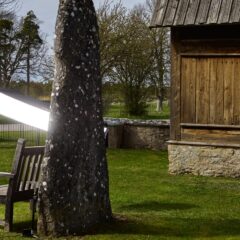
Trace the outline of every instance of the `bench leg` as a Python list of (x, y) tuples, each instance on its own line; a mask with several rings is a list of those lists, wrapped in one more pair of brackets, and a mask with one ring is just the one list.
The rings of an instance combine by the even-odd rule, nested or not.
[(8, 202), (6, 203), (5, 216), (5, 223), (4, 230), (10, 232), (12, 231), (13, 219), (13, 202)]

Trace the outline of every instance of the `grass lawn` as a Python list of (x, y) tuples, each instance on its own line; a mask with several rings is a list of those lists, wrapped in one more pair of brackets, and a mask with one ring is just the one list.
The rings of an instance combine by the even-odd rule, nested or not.
[(15, 123), (17, 122), (13, 120), (5, 117), (1, 115), (0, 116), (0, 124), (10, 124)]
[[(180, 240), (197, 239), (207, 239), (211, 240), (220, 239), (240, 239), (240, 181), (236, 179), (196, 177), (192, 176), (169, 176), (167, 172), (167, 152), (161, 152), (142, 150), (108, 150), (108, 154), (110, 177), (110, 189), (113, 212), (122, 219), (108, 226), (102, 226), (94, 234), (80, 238), (84, 240), (101, 240), (134, 239), (138, 240), (145, 239), (176, 239)], [(0, 230), (0, 239), (23, 239), (18, 231), (25, 227), (30, 226), (30, 212), (27, 204), (20, 203), (16, 205), (14, 219), (16, 233), (7, 234)], [(8, 170), (11, 164), (8, 159), (12, 157), (13, 151), (12, 145), (8, 148), (0, 144), (0, 171)], [(3, 208), (0, 208), (0, 217), (3, 217)], [(60, 238), (63, 239), (81, 239), (76, 237), (74, 238)]]
[(124, 110), (124, 106), (121, 104), (117, 104), (111, 105), (108, 111), (105, 115), (105, 117), (121, 118), (140, 119), (146, 120), (151, 119), (169, 119), (170, 112), (169, 107), (165, 101), (163, 108), (163, 111), (160, 113), (156, 111), (156, 102), (154, 101), (148, 103), (147, 112), (145, 115), (141, 116), (129, 116)]

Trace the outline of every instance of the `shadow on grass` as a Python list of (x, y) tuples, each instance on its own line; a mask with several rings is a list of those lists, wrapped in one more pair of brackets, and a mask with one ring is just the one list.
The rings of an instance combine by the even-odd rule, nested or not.
[(107, 225), (102, 225), (92, 234), (96, 234), (127, 235), (141, 235), (165, 237), (182, 237), (182, 239), (200, 237), (217, 237), (236, 236), (240, 235), (240, 219), (225, 219), (227, 220), (207, 219), (202, 218), (197, 219), (173, 218), (160, 218), (159, 221), (152, 224), (148, 224), (144, 223), (140, 220), (122, 220), (117, 218), (111, 224)]
[[(208, 238), (215, 237), (221, 237), (221, 239), (232, 236), (240, 236), (240, 219), (222, 219), (193, 218), (159, 218), (154, 222), (144, 222), (139, 219), (127, 219), (121, 216), (117, 216), (111, 223), (107, 224), (103, 224), (99, 226), (93, 231), (88, 235), (119, 235), (124, 237), (124, 235), (134, 235), (153, 236), (164, 237), (176, 237), (184, 239), (189, 238), (204, 237)], [(23, 229), (30, 228), (32, 222), (28, 221), (23, 222), (19, 222), (14, 224), (14, 231), (17, 234), (22, 233)], [(6, 239), (12, 236), (7, 233), (0, 233), (0, 240), (2, 236)], [(35, 224), (36, 227), (36, 221)]]
[[(31, 227), (31, 222), (30, 220), (28, 221), (18, 222), (13, 224), (13, 231), (17, 233), (22, 233), (24, 229), (30, 229)], [(36, 220), (34, 225), (35, 227), (34, 231), (35, 229), (36, 231), (37, 224)]]
[(194, 208), (197, 208), (198, 206), (192, 204), (178, 203), (163, 203), (155, 201), (146, 201), (148, 202), (144, 202), (135, 204), (126, 205), (119, 208), (120, 210), (135, 211), (139, 211), (143, 212), (150, 211), (155, 211), (174, 210), (186, 210)]
[(118, 216), (116, 216), (112, 223), (107, 224), (103, 224), (101, 225), (97, 228), (95, 230), (92, 234), (109, 234), (113, 235), (117, 234), (122, 235), (161, 235), (165, 232), (171, 232), (172, 229), (170, 228), (160, 226), (156, 226), (148, 224), (143, 223), (140, 221), (123, 219), (122, 217)]
[[(23, 230), (26, 229), (30, 229), (31, 227), (31, 221), (21, 221), (23, 222), (18, 222), (13, 224), (13, 230), (11, 232), (7, 232), (5, 231), (3, 226), (0, 227), (0, 239), (3, 240), (7, 239), (11, 240), (22, 239)], [(37, 226), (37, 222), (35, 220), (35, 226)], [(35, 228), (34, 231), (36, 231)], [(26, 239), (25, 237), (24, 239)]]

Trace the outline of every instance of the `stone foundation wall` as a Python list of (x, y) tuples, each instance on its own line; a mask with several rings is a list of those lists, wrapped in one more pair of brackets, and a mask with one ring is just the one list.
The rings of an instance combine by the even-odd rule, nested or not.
[(181, 174), (190, 174), (206, 176), (215, 176), (236, 177), (240, 177), (240, 148), (234, 148), (202, 146), (198, 146), (178, 145), (171, 144), (168, 146), (169, 154), (169, 173), (174, 175)]

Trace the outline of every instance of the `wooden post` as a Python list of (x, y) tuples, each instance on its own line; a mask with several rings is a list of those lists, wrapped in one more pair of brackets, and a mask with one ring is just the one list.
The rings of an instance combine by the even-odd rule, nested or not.
[(170, 139), (173, 140), (180, 140), (181, 136), (180, 130), (181, 108), (181, 102), (180, 98), (181, 90), (181, 75), (180, 71), (181, 63), (181, 59), (179, 53), (179, 34), (177, 28), (171, 28), (171, 65), (172, 63), (171, 70), (171, 120), (170, 135)]

